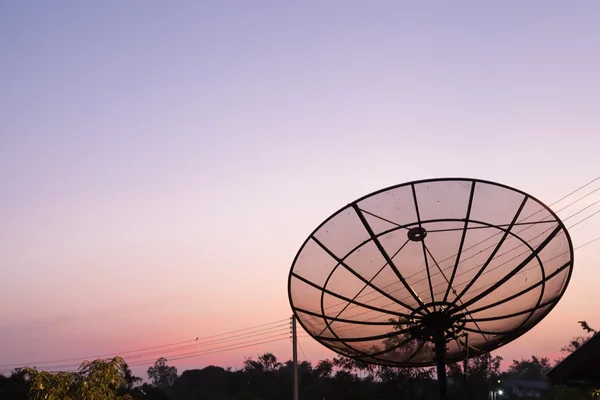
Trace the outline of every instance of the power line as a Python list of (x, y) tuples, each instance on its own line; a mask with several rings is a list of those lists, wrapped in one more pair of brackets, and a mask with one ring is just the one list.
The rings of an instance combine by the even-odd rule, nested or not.
[[(171, 349), (168, 349), (169, 352), (178, 352), (191, 349), (204, 347), (207, 345), (211, 346), (217, 344), (221, 344), (226, 342), (237, 341), (242, 339), (239, 334), (234, 337), (228, 338), (223, 339), (215, 340), (208, 342), (199, 343), (196, 345), (185, 346)], [(253, 337), (257, 337), (263, 336), (269, 334), (285, 332), (287, 331), (287, 327), (282, 329), (271, 330), (267, 332), (252, 332), (251, 334), (247, 334), (243, 335), (243, 339)], [(154, 355), (158, 355), (165, 354), (161, 351), (155, 351), (153, 352), (145, 353), (128, 356), (128, 359), (135, 358), (139, 358)]]
[[(96, 359), (100, 358), (111, 357), (117, 354), (122, 355), (142, 352), (150, 350), (165, 348), (164, 351), (169, 351), (197, 346), (205, 344), (217, 343), (221, 341), (227, 341), (233, 338), (241, 336), (246, 336), (263, 331), (270, 331), (278, 328), (282, 326), (282, 322), (287, 321), (287, 319), (283, 319), (272, 322), (212, 335), (201, 337), (194, 339), (147, 347), (139, 349), (107, 353), (89, 356), (55, 360), (7, 364), (0, 365), (0, 368), (14, 368), (33, 365), (54, 365), (67, 362), (72, 362), (76, 361), (81, 362), (87, 359)], [(194, 345), (182, 346), (170, 349), (166, 347), (169, 347), (187, 343), (195, 343)], [(206, 339), (212, 339), (215, 338), (222, 338), (206, 342)], [(236, 333), (240, 333), (237, 335), (232, 335)], [(128, 357), (135, 357), (134, 355)]]
[[(239, 346), (226, 348), (221, 350), (216, 351), (212, 351), (201, 353), (196, 353), (173, 358), (169, 358), (170, 361), (176, 361), (182, 359), (193, 358), (208, 355), (221, 353), (229, 351), (247, 348), (252, 347), (259, 345), (268, 343), (272, 343), (284, 340), (287, 338), (285, 335), (275, 339), (257, 342), (254, 342), (250, 344)], [(132, 364), (132, 366), (137, 366), (148, 365), (154, 362), (154, 360), (150, 361), (143, 361), (136, 363)]]
[[(279, 333), (281, 334), (265, 337), (258, 341), (250, 341), (234, 344), (227, 346), (222, 346), (211, 349), (208, 349), (202, 352), (185, 353), (181, 355), (174, 357), (167, 357), (169, 361), (174, 361), (182, 359), (193, 358), (206, 355), (219, 353), (253, 346), (287, 339), (288, 337), (287, 333)], [(137, 361), (131, 364), (131, 366), (147, 365), (150, 363), (154, 363), (154, 359), (150, 360)], [(264, 339), (271, 339), (265, 341)]]
[(551, 206), (552, 206), (560, 202), (570, 196), (581, 190), (599, 180), (600, 180), (600, 176), (594, 179), (583, 185), (571, 192), (561, 198), (550, 205)]
[(302, 346), (299, 340), (297, 340), (298, 345), (300, 348), (301, 352), (303, 355), (305, 361), (308, 362), (308, 358), (307, 358)]
[[(599, 210), (597, 211), (596, 211), (590, 215), (575, 223), (570, 226), (569, 229), (570, 229), (589, 219), (594, 216), (600, 213), (600, 210)], [(600, 201), (599, 201), (593, 204), (600, 203)]]
[[(247, 348), (263, 344), (275, 342), (283, 340), (287, 338), (287, 334), (272, 335), (248, 341), (244, 341), (224, 346), (213, 347), (199, 352), (186, 353), (174, 356), (165, 356), (170, 361), (176, 361), (182, 359), (192, 358), (225, 352), (240, 349)], [(80, 366), (77, 364), (66, 364), (62, 365), (53, 365), (45, 370), (62, 371), (68, 369), (74, 370)], [(153, 364), (157, 359), (152, 358), (152, 359), (140, 360), (127, 364), (131, 367), (149, 365)]]
[[(256, 338), (249, 340), (239, 339), (235, 342), (220, 346), (214, 346), (214, 345), (199, 351), (179, 354), (161, 354), (161, 356), (166, 358), (171, 361), (172, 361), (184, 358), (188, 358), (211, 354), (248, 347), (280, 340), (284, 338), (286, 329), (285, 328), (283, 333), (281, 329), (276, 332), (269, 332), (263, 333), (261, 337)], [(81, 365), (76, 363), (67, 363), (69, 364), (52, 365), (48, 366), (43, 370), (58, 371), (71, 370), (75, 370)], [(156, 360), (156, 356), (150, 359), (138, 360), (127, 364), (130, 366), (135, 366), (153, 364)], [(127, 361), (133, 357), (125, 357)], [(6, 371), (10, 372), (10, 370), (2, 370)]]

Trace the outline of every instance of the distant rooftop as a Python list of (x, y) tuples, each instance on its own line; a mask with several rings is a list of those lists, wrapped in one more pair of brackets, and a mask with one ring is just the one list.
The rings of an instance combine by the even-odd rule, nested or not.
[(508, 388), (516, 388), (528, 390), (541, 390), (548, 389), (550, 386), (549, 382), (545, 381), (520, 380), (517, 379), (503, 379), (501, 382), (502, 386)]

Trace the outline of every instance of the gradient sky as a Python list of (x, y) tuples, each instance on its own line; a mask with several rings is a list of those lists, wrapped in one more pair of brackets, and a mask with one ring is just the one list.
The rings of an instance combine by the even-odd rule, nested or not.
[[(0, 364), (78, 357), (163, 344), (232, 330), (290, 317), (286, 280), (293, 257), (308, 234), (326, 217), (352, 200), (386, 186), (429, 177), (462, 176), (493, 180), (516, 187), (550, 203), (600, 174), (600, 3), (596, 1), (417, 2), (379, 1), (183, 1), (174, 3), (135, 0), (91, 2), (0, 2), (0, 258)], [(539, 355), (556, 356), (559, 348), (580, 331), (576, 321), (582, 319), (600, 327), (596, 301), (598, 290), (597, 242), (576, 252), (575, 272), (564, 298), (549, 316), (529, 333), (496, 353), (508, 359)], [(175, 363), (182, 368), (212, 364), (239, 365), (244, 356), (271, 349), (281, 358), (290, 358), (289, 342), (283, 342)], [(599, 235), (598, 216), (572, 229), (575, 246)], [(302, 338), (305, 356), (314, 359), (331, 355), (319, 345)]]

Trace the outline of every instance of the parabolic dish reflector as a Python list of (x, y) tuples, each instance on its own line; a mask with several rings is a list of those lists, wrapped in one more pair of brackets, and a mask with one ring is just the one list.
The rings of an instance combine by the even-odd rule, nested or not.
[(345, 356), (371, 363), (396, 366), (436, 366), (434, 343), (446, 342), (444, 362), (449, 363), (464, 359), (467, 353), (464, 338), (468, 334), (469, 355), (474, 356), (491, 351), (521, 336), (549, 313), (564, 293), (571, 275), (573, 263), (573, 246), (565, 226), (550, 208), (526, 193), (497, 183), (472, 179), (448, 178), (412, 182), (392, 187), (373, 193), (351, 203), (328, 218), (307, 239), (296, 256), (289, 275), (288, 288), (290, 304), (300, 324), (314, 338), (327, 347)]

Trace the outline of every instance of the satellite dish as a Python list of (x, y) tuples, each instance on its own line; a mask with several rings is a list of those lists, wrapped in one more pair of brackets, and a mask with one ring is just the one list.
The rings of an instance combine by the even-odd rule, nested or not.
[(461, 178), (446, 178), (411, 182), (380, 190), (354, 201), (325, 220), (306, 240), (295, 257), (288, 279), (289, 302), (299, 323), (317, 341), (341, 355), (369, 363), (400, 367), (436, 366), (441, 398), (446, 399), (445, 364), (486, 353), (510, 342), (527, 332), (549, 313), (563, 295), (571, 276), (573, 264), (573, 246), (565, 225), (551, 209), (527, 193), (494, 182)]

